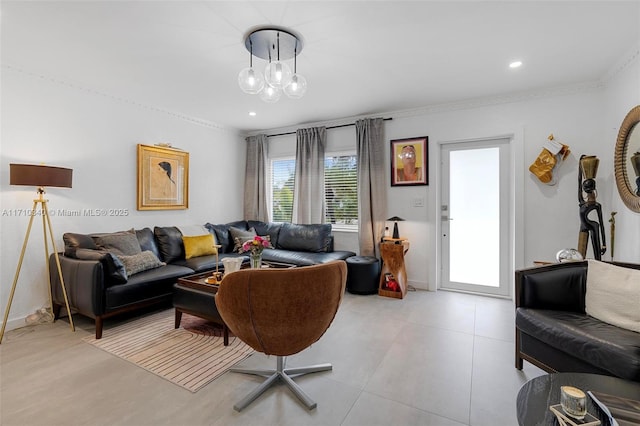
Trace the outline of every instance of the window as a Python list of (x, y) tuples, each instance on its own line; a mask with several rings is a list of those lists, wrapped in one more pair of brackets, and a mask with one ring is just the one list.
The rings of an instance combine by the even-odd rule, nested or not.
[[(325, 204), (326, 208), (325, 223), (331, 223), (335, 229), (356, 229), (358, 221), (357, 176), (357, 162), (355, 154), (350, 153), (329, 154), (325, 158)], [(271, 189), (271, 217), (274, 222), (292, 222), (293, 197), (295, 176), (295, 158), (288, 157), (270, 159), (270, 167), (268, 175), (270, 180), (269, 185)]]
[(270, 161), (270, 169), (269, 173), (271, 193), (271, 217), (273, 222), (291, 222), (292, 218), (293, 201), (295, 170), (295, 158), (282, 158), (280, 159), (274, 159)]
[(357, 228), (358, 218), (357, 175), (357, 162), (356, 155), (341, 155), (325, 156), (325, 204), (326, 208), (325, 223), (330, 223), (340, 228)]

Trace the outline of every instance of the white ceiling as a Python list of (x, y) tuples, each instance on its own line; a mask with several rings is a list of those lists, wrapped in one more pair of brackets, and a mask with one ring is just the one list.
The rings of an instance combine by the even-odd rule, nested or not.
[[(640, 45), (640, 1), (353, 1), (288, 1), (284, 2), (206, 1), (80, 1), (14, 2), (1, 0), (1, 55), (3, 71), (23, 72), (52, 79), (63, 84), (223, 127), (251, 131), (425, 107), (469, 100), (599, 81), (621, 60)], [(298, 71), (310, 82), (307, 94), (300, 100), (281, 99), (277, 104), (266, 104), (257, 97), (242, 93), (237, 84), (237, 73), (249, 64), (249, 54), (244, 47), (244, 35), (252, 27), (269, 24), (288, 27), (303, 36), (304, 49), (298, 59)], [(508, 68), (509, 62), (519, 59), (525, 64), (515, 71)], [(262, 68), (265, 63), (258, 58), (253, 65)], [(257, 117), (248, 117), (248, 111), (256, 111)]]

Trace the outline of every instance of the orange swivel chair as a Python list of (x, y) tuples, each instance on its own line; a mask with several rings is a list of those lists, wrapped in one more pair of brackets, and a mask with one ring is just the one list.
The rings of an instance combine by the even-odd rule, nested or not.
[(276, 370), (231, 369), (231, 371), (268, 377), (264, 382), (233, 407), (237, 411), (243, 410), (278, 380), (282, 380), (310, 411), (318, 405), (291, 378), (305, 374), (333, 369), (330, 363), (296, 368), (285, 368), (285, 357), (300, 352), (318, 340), (327, 330), (334, 318), (344, 294), (347, 270), (346, 263), (342, 260), (318, 265), (286, 269), (247, 269), (230, 273), (225, 276), (215, 297), (217, 308), (223, 320), (233, 334), (257, 351), (277, 357)]

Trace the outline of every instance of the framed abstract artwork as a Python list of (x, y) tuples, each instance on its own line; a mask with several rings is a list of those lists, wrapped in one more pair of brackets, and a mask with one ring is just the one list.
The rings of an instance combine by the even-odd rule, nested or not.
[(428, 177), (429, 173), (428, 166), (428, 136), (414, 138), (391, 140), (390, 154), (391, 160), (391, 186), (428, 185)]
[(188, 201), (189, 153), (181, 150), (173, 148), (138, 144), (137, 149), (137, 210), (155, 210), (188, 209)]

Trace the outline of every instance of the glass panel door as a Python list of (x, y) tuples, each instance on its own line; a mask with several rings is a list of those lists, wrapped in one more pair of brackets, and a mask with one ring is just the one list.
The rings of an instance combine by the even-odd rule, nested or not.
[(509, 220), (508, 216), (509, 184), (508, 140), (498, 140), (444, 145), (442, 151), (443, 162), (441, 219), (442, 277), (441, 288), (501, 295), (509, 295), (508, 281), (509, 241)]

